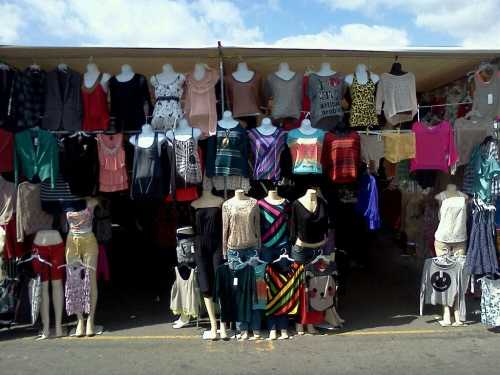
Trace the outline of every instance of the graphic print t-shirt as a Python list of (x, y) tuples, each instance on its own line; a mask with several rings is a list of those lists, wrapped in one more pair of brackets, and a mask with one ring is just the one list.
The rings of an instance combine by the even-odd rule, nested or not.
[(343, 117), (342, 101), (344, 92), (344, 76), (339, 73), (329, 76), (322, 77), (314, 73), (310, 75), (308, 83), (308, 95), (311, 101), (311, 109), (312, 123), (313, 127), (319, 128), (325, 130), (330, 130), (334, 129)]

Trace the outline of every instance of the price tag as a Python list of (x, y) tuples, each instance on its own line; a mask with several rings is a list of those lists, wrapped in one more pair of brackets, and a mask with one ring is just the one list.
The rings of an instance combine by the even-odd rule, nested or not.
[(493, 95), (494, 94), (490, 93), (487, 98), (488, 105), (492, 105), (493, 103)]
[(38, 137), (35, 137), (33, 141), (35, 147), (39, 146), (38, 145)]
[(195, 253), (195, 249), (194, 245), (191, 245), (191, 253), (194, 254)]
[(233, 286), (238, 286), (238, 278), (235, 277), (233, 280)]

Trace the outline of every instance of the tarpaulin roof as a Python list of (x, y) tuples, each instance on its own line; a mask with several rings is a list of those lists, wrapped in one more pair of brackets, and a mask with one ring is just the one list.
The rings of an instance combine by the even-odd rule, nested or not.
[(413, 48), (397, 50), (374, 51), (362, 50), (328, 50), (226, 47), (222, 48), (192, 48), (188, 49), (170, 48), (129, 48), (107, 47), (37, 47), (3, 46), (0, 49), (0, 59), (19, 68), (23, 68), (35, 62), (45, 69), (50, 69), (63, 62), (78, 71), (83, 72), (91, 57), (103, 72), (118, 73), (122, 64), (130, 64), (135, 72), (150, 76), (161, 71), (162, 64), (171, 63), (177, 71), (186, 73), (192, 70), (194, 64), (199, 62), (206, 63), (213, 68), (218, 68), (219, 52), (222, 51), (226, 70), (232, 70), (239, 61), (246, 61), (250, 68), (264, 74), (275, 71), (280, 62), (288, 62), (292, 70), (303, 71), (308, 68), (317, 70), (322, 62), (330, 62), (334, 70), (346, 73), (353, 72), (357, 64), (364, 63), (375, 73), (388, 72), (396, 56), (405, 71), (413, 72), (417, 78), (417, 91), (426, 91), (441, 86), (461, 77), (477, 67), (479, 63), (500, 57), (500, 50), (471, 50), (456, 48)]

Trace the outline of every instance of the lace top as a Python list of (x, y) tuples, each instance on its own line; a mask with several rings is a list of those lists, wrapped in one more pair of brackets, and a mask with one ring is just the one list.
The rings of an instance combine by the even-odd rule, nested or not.
[(71, 234), (81, 234), (88, 233), (92, 232), (93, 216), (93, 209), (88, 207), (82, 211), (74, 212), (67, 212), (67, 219), (69, 226)]
[(182, 110), (180, 100), (183, 94), (183, 89), (185, 81), (185, 76), (182, 74), (177, 74), (176, 78), (173, 81), (166, 83), (159, 80), (157, 75), (152, 77), (151, 82), (154, 88), (156, 101), (153, 113), (152, 126), (155, 130), (162, 130), (175, 127), (176, 123), (182, 116)]

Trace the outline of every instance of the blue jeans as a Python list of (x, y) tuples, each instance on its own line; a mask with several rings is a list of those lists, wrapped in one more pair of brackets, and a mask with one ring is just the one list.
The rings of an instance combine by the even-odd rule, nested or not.
[(279, 330), (288, 329), (289, 319), (288, 315), (282, 315), (280, 316), (271, 316), (267, 317), (267, 325), (269, 330), (273, 330), (274, 329)]
[(294, 245), (292, 248), (291, 252), (291, 256), (296, 262), (304, 264), (308, 264), (309, 263), (322, 253), (322, 247), (313, 248), (303, 247), (298, 245)]
[(231, 270), (238, 270), (243, 268), (247, 265), (242, 264), (247, 261), (252, 257), (257, 256), (257, 249), (254, 247), (244, 249), (236, 250), (232, 249), (228, 249), (227, 254), (228, 263)]
[(262, 311), (264, 310), (252, 310), (251, 322), (236, 322), (236, 327), (238, 331), (259, 330), (261, 329), (262, 315)]

